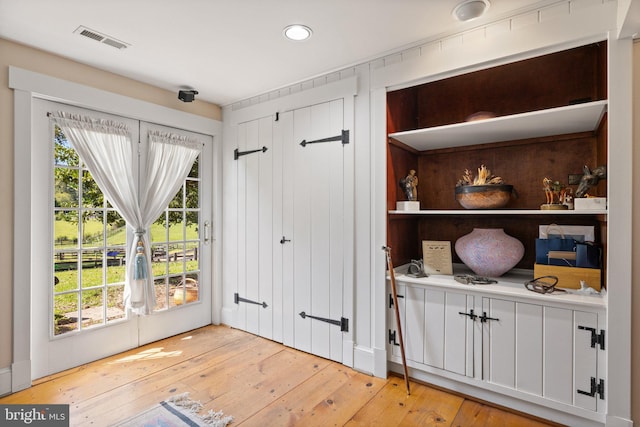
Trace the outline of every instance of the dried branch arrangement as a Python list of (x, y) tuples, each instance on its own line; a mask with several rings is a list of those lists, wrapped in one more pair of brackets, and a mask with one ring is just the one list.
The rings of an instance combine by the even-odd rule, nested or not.
[(457, 182), (456, 187), (468, 185), (495, 185), (504, 184), (504, 180), (500, 177), (492, 175), (491, 171), (487, 169), (485, 165), (481, 165), (478, 169), (477, 177), (473, 177), (472, 173), (469, 169), (465, 169), (464, 174), (461, 179)]

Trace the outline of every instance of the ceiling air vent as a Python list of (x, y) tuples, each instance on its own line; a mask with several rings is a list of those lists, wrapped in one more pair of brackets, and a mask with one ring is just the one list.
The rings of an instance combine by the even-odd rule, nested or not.
[(130, 44), (120, 41), (112, 37), (98, 32), (87, 28), (83, 26), (79, 26), (74, 32), (74, 33), (91, 39), (110, 46), (120, 49), (126, 48), (130, 46)]

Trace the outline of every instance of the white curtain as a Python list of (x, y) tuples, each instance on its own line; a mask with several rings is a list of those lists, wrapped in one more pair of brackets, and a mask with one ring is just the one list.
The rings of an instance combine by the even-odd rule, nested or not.
[(150, 241), (148, 229), (164, 210), (183, 183), (201, 150), (202, 143), (185, 137), (169, 133), (150, 131), (145, 171), (140, 171), (139, 180), (133, 176), (138, 167), (138, 144), (132, 140), (129, 129), (121, 123), (62, 112), (50, 113), (51, 120), (58, 125), (91, 173), (98, 186), (112, 205), (121, 215), (135, 234), (127, 259), (124, 298), (125, 307), (137, 314), (151, 314), (155, 305), (155, 296), (150, 253)]

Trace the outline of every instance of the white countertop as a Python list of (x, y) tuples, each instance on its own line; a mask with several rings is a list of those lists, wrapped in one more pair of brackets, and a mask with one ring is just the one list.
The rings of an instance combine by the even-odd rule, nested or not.
[[(498, 297), (503, 296), (512, 299), (525, 299), (544, 305), (570, 305), (594, 308), (605, 309), (607, 305), (606, 289), (599, 294), (591, 295), (578, 294), (576, 290), (568, 288), (566, 292), (555, 292), (551, 294), (542, 294), (531, 291), (525, 288), (524, 283), (533, 279), (533, 270), (513, 269), (501, 277), (493, 278), (499, 282), (495, 284), (463, 284), (456, 281), (452, 275), (442, 275), (432, 274), (426, 277), (413, 277), (406, 274), (408, 264), (394, 268), (396, 283), (401, 284), (423, 285), (444, 288), (474, 294), (480, 294), (490, 297)], [(474, 274), (466, 266), (454, 263), (454, 274)], [(390, 278), (388, 272), (386, 278)]]

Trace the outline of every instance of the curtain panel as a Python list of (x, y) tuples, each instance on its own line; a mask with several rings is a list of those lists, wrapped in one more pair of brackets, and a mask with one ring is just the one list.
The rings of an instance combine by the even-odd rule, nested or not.
[(60, 127), (68, 140), (92, 175), (98, 186), (112, 205), (125, 220), (134, 235), (133, 243), (127, 255), (124, 296), (125, 308), (136, 314), (145, 315), (152, 313), (156, 303), (151, 259), (149, 227), (166, 208), (183, 183), (202, 148), (201, 142), (171, 133), (154, 131), (149, 131), (146, 153), (141, 153), (147, 158), (144, 172), (139, 169), (138, 142), (132, 141), (130, 129), (122, 123), (63, 112), (49, 113), (50, 120)]

